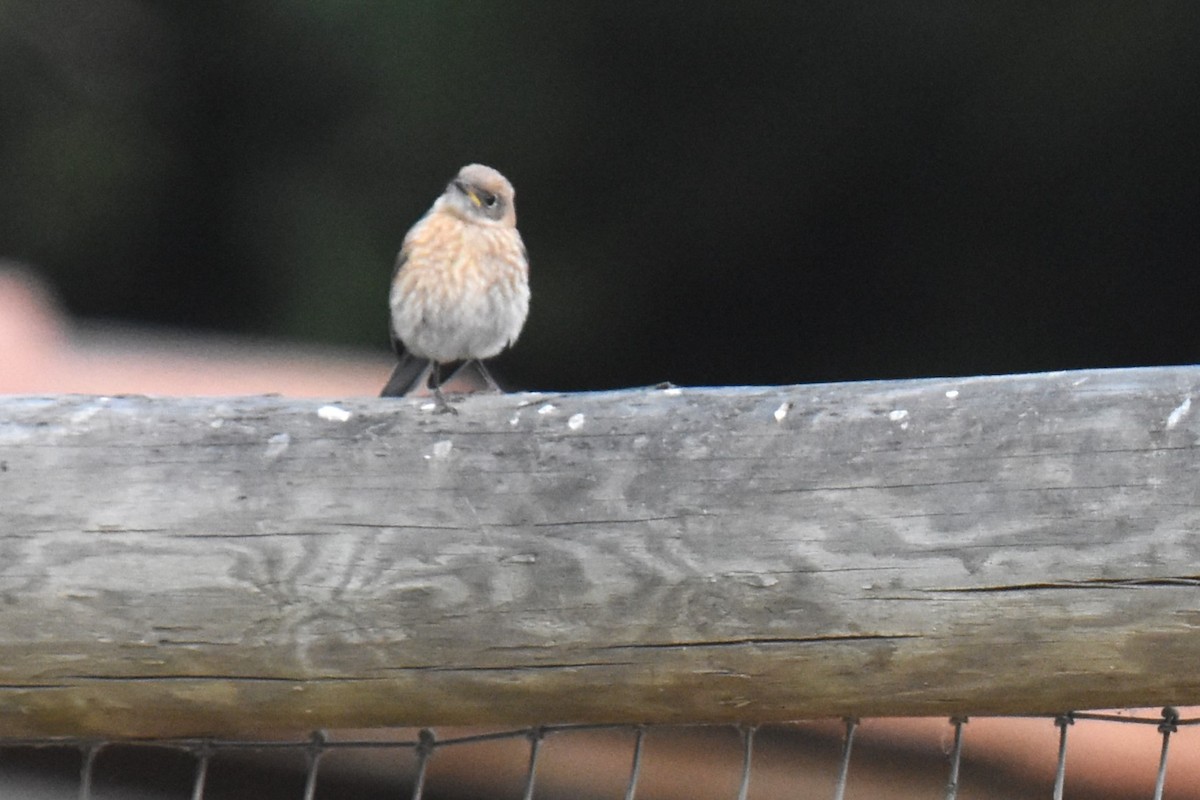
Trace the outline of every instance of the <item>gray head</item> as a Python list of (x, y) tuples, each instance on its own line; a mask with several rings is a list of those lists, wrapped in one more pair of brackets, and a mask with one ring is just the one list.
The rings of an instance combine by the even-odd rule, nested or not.
[(447, 187), (439, 202), (445, 207), (467, 220), (512, 226), (516, 225), (516, 218), (514, 202), (515, 192), (510, 182), (497, 170), (480, 164), (470, 164), (463, 167)]

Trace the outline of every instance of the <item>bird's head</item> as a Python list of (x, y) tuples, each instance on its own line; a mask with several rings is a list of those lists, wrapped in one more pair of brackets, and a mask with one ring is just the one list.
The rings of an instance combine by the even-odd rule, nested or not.
[(441, 199), (443, 206), (469, 221), (515, 226), (516, 218), (514, 202), (515, 192), (510, 182), (498, 170), (479, 164), (470, 164), (462, 168), (454, 179), (450, 181)]

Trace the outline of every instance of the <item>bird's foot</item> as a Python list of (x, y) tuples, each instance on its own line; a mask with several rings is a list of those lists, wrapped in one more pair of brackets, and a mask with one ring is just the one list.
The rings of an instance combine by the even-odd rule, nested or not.
[(450, 405), (447, 399), (438, 386), (435, 390), (434, 395), (436, 405), (434, 411), (437, 414), (449, 414), (458, 415), (459, 413), (457, 409)]

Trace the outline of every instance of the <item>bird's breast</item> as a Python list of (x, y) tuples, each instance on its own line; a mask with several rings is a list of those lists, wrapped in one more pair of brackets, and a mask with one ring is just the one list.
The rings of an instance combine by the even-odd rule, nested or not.
[(527, 265), (520, 236), (515, 228), (467, 223), (451, 214), (432, 214), (424, 219), (407, 235), (402, 252), (403, 262), (392, 288), (391, 301), (393, 330), (413, 353), (441, 361), (491, 357), (515, 340), (526, 318), (529, 298)]

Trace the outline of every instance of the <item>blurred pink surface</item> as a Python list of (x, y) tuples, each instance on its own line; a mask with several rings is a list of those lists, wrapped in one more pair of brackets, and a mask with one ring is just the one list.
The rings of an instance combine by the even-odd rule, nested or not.
[[(386, 351), (366, 352), (252, 340), (144, 327), (73, 323), (63, 314), (48, 289), (29, 272), (0, 266), (0, 393), (19, 394), (82, 393), (90, 394), (219, 395), (279, 394), (289, 396), (377, 396), (394, 362)], [(381, 343), (386, 340), (386, 308), (381, 299), (380, 316)]]

